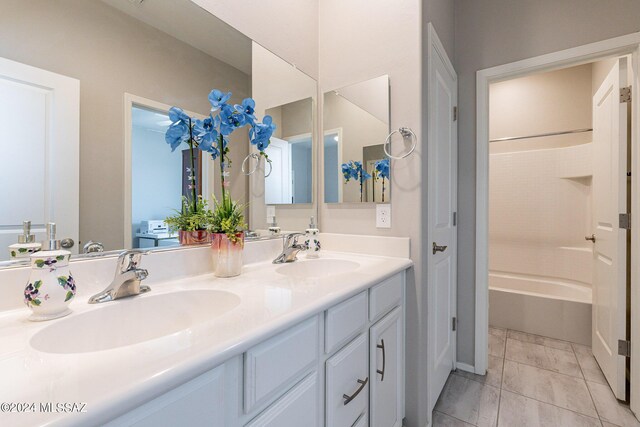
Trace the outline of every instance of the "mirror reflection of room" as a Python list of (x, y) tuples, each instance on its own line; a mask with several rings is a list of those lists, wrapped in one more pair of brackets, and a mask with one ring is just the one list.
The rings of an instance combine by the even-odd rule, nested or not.
[(389, 79), (386, 75), (324, 93), (324, 101), (323, 120), (324, 138), (323, 142), (325, 203), (361, 203), (365, 202), (386, 203), (390, 202), (390, 162), (384, 151), (384, 144), (389, 134)]
[(308, 98), (293, 102), (266, 110), (266, 114), (270, 115), (279, 125), (271, 139), (271, 143), (265, 151), (270, 161), (270, 166), (265, 167), (265, 203), (270, 205), (277, 204), (297, 204), (312, 203), (312, 184), (311, 175), (313, 154), (312, 145), (312, 98)]
[[(164, 220), (181, 209), (181, 197), (187, 195), (186, 178), (193, 172), (198, 176), (196, 193), (212, 205), (213, 197), (220, 198), (219, 167), (206, 153), (199, 152), (195, 167), (191, 168), (186, 143), (173, 152), (163, 137), (169, 124), (168, 109), (177, 105), (195, 119), (207, 117), (212, 107), (207, 96), (213, 88), (233, 93), (228, 105), (242, 104), (243, 99), (270, 92), (266, 86), (287, 88), (292, 78), (280, 79), (274, 69), (288, 69), (289, 75), (299, 74), (308, 82), (304, 97), (299, 90), (299, 104), (282, 105), (281, 110), (303, 108), (303, 129), (296, 133), (280, 134), (290, 147), (288, 170), (291, 185), (284, 203), (311, 203), (312, 99), (316, 92), (315, 81), (226, 23), (189, 0), (166, 2), (131, 2), (127, 0), (63, 0), (61, 5), (46, 1), (23, 2), (11, 0), (2, 4), (7, 18), (0, 29), (0, 38), (15, 41), (0, 45), (0, 65), (22, 69), (20, 82), (0, 77), (0, 99), (13, 99), (11, 106), (3, 102), (0, 126), (21, 132), (2, 141), (22, 140), (0, 159), (0, 178), (7, 183), (18, 169), (30, 168), (38, 172), (28, 192), (30, 201), (20, 209), (3, 209), (16, 196), (6, 191), (0, 200), (0, 243), (5, 250), (23, 234), (23, 221), (31, 221), (30, 232), (36, 242), (44, 239), (45, 223), (55, 222), (61, 239), (72, 253), (142, 247), (151, 248), (179, 245), (177, 235)], [(250, 152), (249, 129), (240, 129), (229, 136), (230, 157), (228, 189), (232, 198), (243, 204), (264, 206), (266, 194), (250, 194), (250, 178), (241, 172), (242, 161)], [(310, 212), (303, 212), (300, 219), (282, 225), (291, 230), (307, 222)], [(249, 207), (243, 208), (249, 229), (261, 228), (250, 221)], [(265, 114), (263, 101), (258, 101), (260, 121)], [(8, 259), (9, 251), (1, 250), (0, 261)], [(256, 49), (262, 61), (255, 70)], [(23, 159), (8, 165), (1, 159)], [(54, 168), (43, 167), (46, 161), (54, 162)], [(280, 129), (280, 115), (273, 122)], [(65, 126), (53, 126), (64, 118)], [(282, 130), (298, 124), (291, 121)]]

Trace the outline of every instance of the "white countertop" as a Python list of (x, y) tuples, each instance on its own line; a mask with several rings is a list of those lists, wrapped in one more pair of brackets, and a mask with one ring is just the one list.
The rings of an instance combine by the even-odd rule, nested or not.
[(56, 322), (111, 304), (126, 304), (130, 299), (94, 305), (86, 304), (86, 298), (78, 298), (71, 303), (73, 313), (66, 318), (40, 323), (26, 320), (30, 312), (25, 308), (5, 311), (0, 314), (0, 403), (85, 403), (85, 413), (0, 413), (0, 425), (22, 426), (45, 425), (97, 425), (127, 412), (237, 355), (259, 342), (411, 266), (411, 259), (322, 251), (322, 257), (355, 261), (361, 266), (354, 271), (324, 278), (295, 279), (275, 272), (278, 266), (265, 262), (246, 265), (241, 276), (229, 279), (220, 279), (208, 274), (151, 284), (152, 292), (133, 298), (148, 298), (156, 295), (184, 290), (210, 289), (227, 291), (240, 297), (240, 304), (228, 312), (206, 323), (166, 336), (124, 347), (96, 352), (68, 354), (41, 353), (30, 346), (30, 339), (35, 333)]

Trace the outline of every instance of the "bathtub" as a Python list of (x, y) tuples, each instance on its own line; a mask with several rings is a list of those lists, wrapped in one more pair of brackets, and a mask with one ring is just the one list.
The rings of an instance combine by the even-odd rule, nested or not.
[(591, 315), (592, 291), (589, 286), (558, 279), (532, 277), (506, 273), (490, 272), (489, 277), (489, 322), (491, 326), (506, 328), (591, 346)]

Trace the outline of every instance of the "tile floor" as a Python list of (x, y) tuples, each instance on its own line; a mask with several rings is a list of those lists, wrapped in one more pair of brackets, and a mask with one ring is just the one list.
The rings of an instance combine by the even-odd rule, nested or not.
[(490, 328), (489, 341), (489, 363), (487, 375), (481, 376), (459, 370), (452, 372), (436, 405), (433, 416), (433, 427), (499, 426), (504, 427), (587, 427), (640, 426), (628, 407), (616, 400), (592, 354), (589, 347), (553, 339), (500, 328)]

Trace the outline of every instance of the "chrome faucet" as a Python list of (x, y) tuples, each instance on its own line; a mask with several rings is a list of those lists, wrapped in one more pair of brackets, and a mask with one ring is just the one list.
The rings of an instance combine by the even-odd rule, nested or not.
[(306, 244), (299, 244), (297, 238), (305, 235), (302, 233), (290, 233), (283, 236), (283, 250), (281, 254), (273, 260), (273, 264), (278, 264), (292, 262), (296, 261), (298, 252), (307, 250)]
[(90, 298), (88, 302), (91, 304), (111, 301), (130, 296), (141, 294), (151, 290), (149, 286), (141, 285), (141, 281), (148, 277), (148, 271), (145, 269), (138, 268), (142, 257), (148, 252), (137, 250), (126, 250), (119, 255), (116, 270), (113, 281), (106, 289)]

